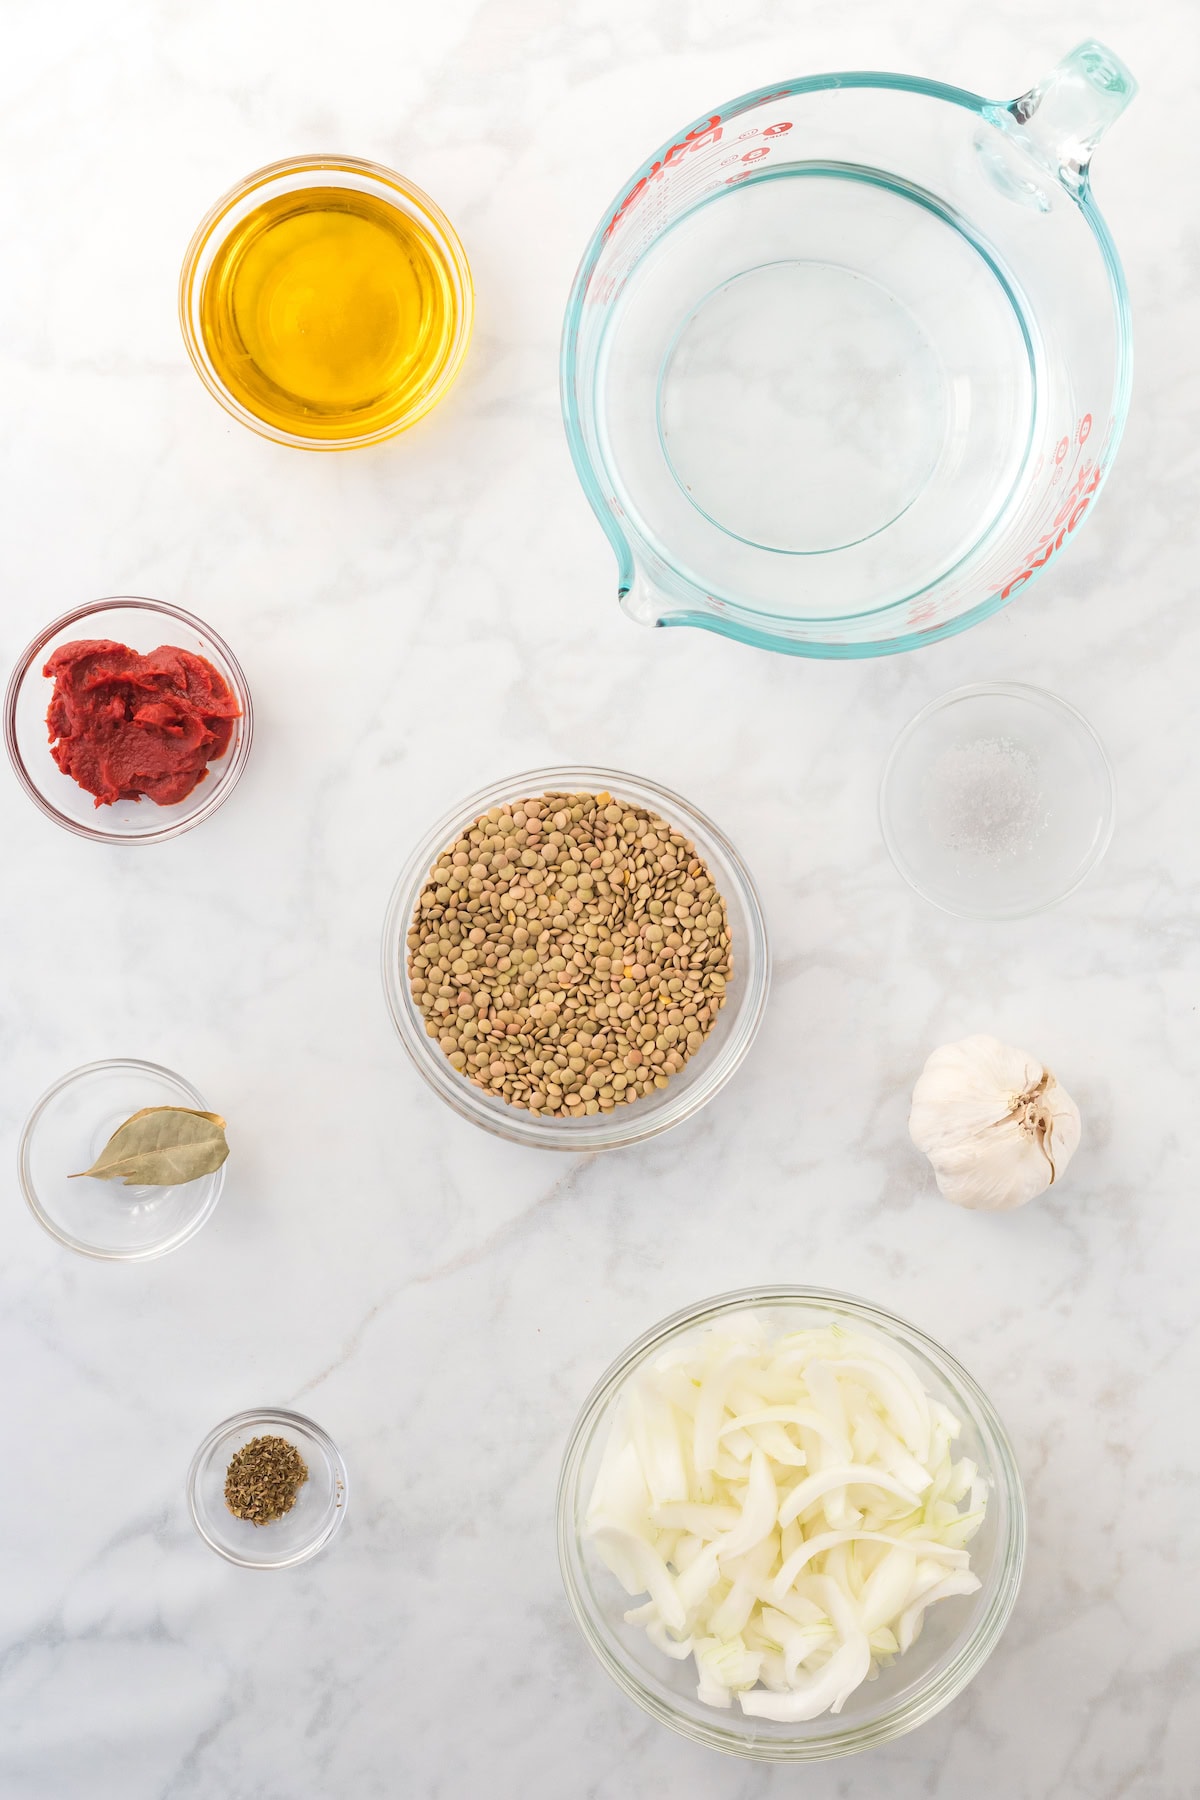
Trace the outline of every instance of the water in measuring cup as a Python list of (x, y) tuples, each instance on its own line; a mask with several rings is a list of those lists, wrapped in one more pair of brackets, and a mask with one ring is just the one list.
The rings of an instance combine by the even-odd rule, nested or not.
[(673, 475), (693, 504), (718, 526), (751, 544), (785, 552), (817, 553), (847, 548), (887, 528), (918, 498), (935, 470), (945, 434), (944, 373), (934, 348), (913, 315), (878, 281), (836, 265), (789, 260), (768, 264), (735, 277), (703, 300), (687, 320), (664, 366), (659, 405), (660, 438)]
[(694, 209), (650, 245), (614, 308), (604, 348), (604, 451), (618, 499), (647, 541), (699, 586), (772, 613), (823, 618), (886, 605), (942, 577), (1004, 521), (1034, 440), (1039, 348), (1022, 298), (997, 257), (927, 195), (867, 168), (793, 165)]

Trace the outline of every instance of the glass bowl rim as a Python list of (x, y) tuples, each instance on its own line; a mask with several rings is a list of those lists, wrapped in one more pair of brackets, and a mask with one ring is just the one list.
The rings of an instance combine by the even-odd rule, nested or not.
[[(189, 1516), (201, 1540), (227, 1561), (239, 1567), (270, 1571), (291, 1568), (308, 1561), (329, 1544), (344, 1522), (349, 1502), (349, 1477), (343, 1458), (333, 1438), (311, 1418), (292, 1409), (275, 1407), (247, 1408), (221, 1421), (208, 1432), (193, 1454), (186, 1478), (186, 1492)], [(241, 1556), (212, 1537), (202, 1524), (196, 1500), (196, 1491), (202, 1468), (215, 1446), (226, 1433), (250, 1426), (272, 1424), (302, 1429), (317, 1441), (341, 1486), (341, 1503), (321, 1533), (291, 1556), (280, 1561), (268, 1562)]]
[[(320, 453), (352, 450), (388, 440), (419, 422), (440, 402), (459, 375), (471, 341), (474, 322), (474, 283), (464, 246), (454, 225), (427, 192), (394, 169), (367, 159), (327, 151), (284, 158), (254, 170), (219, 197), (206, 212), (192, 234), (181, 265), (177, 294), (178, 317), (187, 353), (206, 389), (228, 414), (260, 436), (286, 446)], [(422, 222), (432, 226), (445, 255), (444, 266), (458, 302), (458, 316), (454, 337), (436, 381), (423, 392), (411, 410), (396, 420), (373, 431), (338, 439), (309, 438), (269, 424), (236, 399), (220, 380), (192, 320), (193, 287), (201, 257), (230, 214), (258, 189), (289, 177), (314, 176), (323, 173), (356, 175), (402, 196)], [(296, 179), (291, 192), (316, 184)]]
[[(1115, 772), (1102, 739), (1085, 715), (1055, 692), (1031, 683), (1017, 681), (972, 682), (935, 696), (912, 716), (894, 739), (881, 772), (877, 802), (879, 828), (891, 861), (910, 889), (931, 905), (950, 916), (983, 921), (999, 921), (1031, 917), (1055, 907), (1077, 890), (1105, 857), (1115, 831), (1117, 794)], [(1067, 722), (1096, 757), (1106, 790), (1102, 827), (1089, 853), (1080, 864), (1069, 884), (1050, 899), (998, 909), (954, 906), (934, 895), (918, 880), (899, 848), (892, 824), (889, 803), (890, 786), (900, 754), (923, 725), (938, 712), (955, 703), (990, 696), (1014, 698), (1029, 702)]]
[[(433, 1090), (462, 1117), (508, 1140), (533, 1147), (578, 1153), (620, 1148), (649, 1139), (689, 1119), (731, 1079), (750, 1050), (762, 1022), (770, 985), (771, 957), (761, 899), (750, 871), (725, 833), (682, 796), (649, 779), (626, 771), (588, 765), (554, 765), (515, 773), (463, 798), (420, 838), (392, 890), (385, 917), (382, 942), (383, 987), (392, 1022), (411, 1061)], [(730, 985), (741, 994), (733, 1003), (737, 1027), (707, 1075), (670, 1099), (669, 1087), (662, 1102), (643, 1111), (637, 1105), (588, 1120), (535, 1119), (523, 1109), (508, 1105), (503, 1113), (490, 1108), (471, 1083), (454, 1070), (440, 1049), (434, 1052), (411, 997), (400, 953), (417, 898), (436, 856), (461, 828), (494, 805), (553, 789), (556, 783), (571, 791), (641, 791), (666, 820), (693, 835), (693, 826), (712, 838), (725, 859), (747, 919), (746, 969)]]
[(206, 1110), (203, 1096), (189, 1081), (165, 1066), (141, 1058), (113, 1057), (95, 1060), (68, 1071), (45, 1090), (31, 1108), (23, 1124), (18, 1149), (18, 1178), (25, 1201), (36, 1220), (54, 1239), (66, 1247), (97, 1260), (123, 1262), (148, 1262), (178, 1249), (195, 1236), (212, 1215), (223, 1191), (227, 1166), (223, 1163), (213, 1174), (209, 1198), (188, 1226), (167, 1241), (142, 1249), (127, 1251), (99, 1248), (62, 1230), (41, 1205), (29, 1167), (30, 1146), (38, 1123), (49, 1103), (78, 1079), (112, 1069), (133, 1069), (162, 1078), (179, 1086), (193, 1102), (196, 1110)]
[[(582, 1404), (568, 1437), (561, 1462), (556, 1499), (556, 1535), (560, 1575), (570, 1611), (589, 1649), (616, 1685), (648, 1714), (680, 1735), (727, 1754), (753, 1761), (792, 1762), (828, 1760), (879, 1745), (916, 1728), (947, 1706), (972, 1680), (1000, 1640), (1016, 1603), (1026, 1550), (1027, 1520), (1023, 1486), (1010, 1438), (991, 1401), (968, 1372), (948, 1350), (906, 1319), (855, 1295), (806, 1284), (773, 1283), (727, 1291), (675, 1311), (642, 1333), (607, 1367)], [(994, 1443), (997, 1461), (987, 1471), (1005, 1496), (1008, 1532), (996, 1551), (997, 1576), (991, 1601), (971, 1635), (942, 1669), (937, 1664), (922, 1688), (885, 1716), (819, 1739), (744, 1739), (714, 1710), (713, 1725), (688, 1718), (646, 1687), (607, 1645), (592, 1620), (574, 1573), (573, 1556), (578, 1547), (573, 1504), (590, 1438), (631, 1373), (657, 1348), (730, 1312), (789, 1304), (810, 1305), (855, 1319), (894, 1341), (908, 1342), (942, 1375), (976, 1423), (983, 1422)]]
[[(209, 818), (233, 790), (245, 769), (253, 738), (253, 703), (249, 685), (238, 659), (219, 633), (197, 616), (171, 603), (142, 596), (107, 595), (79, 606), (56, 618), (29, 642), (12, 667), (4, 699), (4, 732), (9, 761), (22, 788), (46, 816), (73, 834), (94, 841), (124, 846), (157, 843), (179, 836)], [(217, 769), (209, 764), (211, 785), (207, 799), (188, 817), (167, 822), (144, 832), (120, 834), (69, 817), (44, 796), (29, 774), (17, 736), (16, 712), (23, 686), (37, 659), (51, 639), (66, 628), (106, 610), (118, 608), (144, 612), (176, 621), (208, 641), (227, 665), (242, 712), (236, 740)]]

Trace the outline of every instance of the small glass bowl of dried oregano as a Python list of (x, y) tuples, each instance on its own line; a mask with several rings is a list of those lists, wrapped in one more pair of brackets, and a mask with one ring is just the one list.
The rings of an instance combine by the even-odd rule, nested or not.
[(449, 1105), (476, 1124), (517, 1142), (573, 1151), (614, 1148), (646, 1139), (689, 1118), (730, 1079), (749, 1049), (762, 1018), (769, 980), (769, 953), (759, 897), (743, 859), (717, 827), (680, 796), (637, 776), (601, 768), (560, 766), (512, 776), (465, 800), (433, 828), (417, 848), (394, 891), (383, 935), (384, 988), (397, 1032), (422, 1075)]
[(345, 1518), (348, 1496), (347, 1471), (335, 1444), (315, 1422), (289, 1411), (265, 1409), (240, 1413), (214, 1428), (196, 1451), (187, 1479), (188, 1502), (192, 1520), (204, 1541), (226, 1559), (243, 1567), (285, 1568), (307, 1561), (329, 1542)]

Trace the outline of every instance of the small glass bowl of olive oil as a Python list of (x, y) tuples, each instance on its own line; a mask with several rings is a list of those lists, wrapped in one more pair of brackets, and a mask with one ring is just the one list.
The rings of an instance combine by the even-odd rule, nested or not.
[(455, 379), (466, 353), (473, 319), (473, 287), (465, 252), (453, 227), (427, 195), (392, 171), (356, 158), (318, 156), (280, 162), (255, 172), (217, 203), (197, 229), (185, 258), (180, 285), (180, 319), (189, 354), (208, 390), (233, 416), (274, 441), (311, 449), (338, 450), (374, 443), (410, 427), (434, 406)]

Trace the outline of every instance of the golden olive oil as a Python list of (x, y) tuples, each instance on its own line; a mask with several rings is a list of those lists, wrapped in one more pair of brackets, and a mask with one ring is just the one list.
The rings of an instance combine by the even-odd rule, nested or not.
[(460, 305), (442, 247), (416, 219), (372, 194), (342, 187), (313, 187), (275, 196), (247, 214), (222, 242), (207, 273), (201, 294), (199, 326), (216, 374), (233, 398), (266, 424), (296, 436), (324, 440), (349, 439), (387, 431), (413, 412), (444, 366), (456, 338)]

